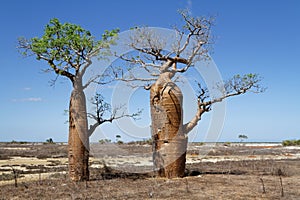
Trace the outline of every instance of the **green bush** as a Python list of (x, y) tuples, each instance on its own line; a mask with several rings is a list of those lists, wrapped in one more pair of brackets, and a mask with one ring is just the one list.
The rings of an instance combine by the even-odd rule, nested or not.
[(100, 144), (104, 144), (111, 143), (111, 140), (109, 139), (103, 139), (99, 140), (99, 142)]
[(145, 144), (150, 145), (152, 145), (152, 138), (149, 138), (147, 139), (135, 141), (131, 141), (126, 144), (133, 145), (147, 145)]
[(285, 146), (300, 146), (300, 139), (298, 140), (286, 140), (282, 141), (282, 145)]
[(198, 145), (201, 146), (205, 145), (205, 142), (199, 142)]
[(231, 146), (231, 142), (226, 142), (222, 145), (227, 146)]
[(141, 143), (144, 144), (152, 145), (153, 141), (152, 142), (152, 138), (150, 138), (145, 140)]
[(52, 138), (50, 138), (46, 140), (47, 141), (42, 144), (55, 144), (55, 143)]
[(28, 144), (28, 142), (24, 141), (17, 141), (13, 140), (9, 143), (14, 144)]
[(124, 142), (120, 140), (116, 142), (118, 143), (116, 144), (124, 144)]

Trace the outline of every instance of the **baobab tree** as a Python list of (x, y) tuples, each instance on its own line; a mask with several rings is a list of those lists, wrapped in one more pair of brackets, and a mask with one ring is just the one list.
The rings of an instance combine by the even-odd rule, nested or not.
[[(81, 181), (89, 179), (89, 171), (88, 167), (89, 153), (89, 138), (98, 126), (106, 122), (110, 122), (124, 116), (134, 117), (137, 114), (127, 115), (118, 113), (119, 108), (112, 110), (110, 105), (106, 103), (101, 94), (95, 94), (92, 103), (95, 107), (95, 113), (87, 113), (85, 90), (92, 84), (105, 84), (105, 82), (99, 82), (99, 78), (103, 75), (96, 74), (91, 77), (86, 78), (86, 82), (82, 82), (87, 70), (92, 64), (92, 58), (106, 55), (109, 51), (110, 46), (115, 43), (115, 38), (118, 33), (118, 29), (105, 32), (100, 40), (96, 40), (89, 31), (85, 30), (81, 26), (69, 23), (60, 23), (58, 19), (51, 19), (44, 29), (44, 35), (40, 37), (35, 37), (30, 39), (20, 38), (18, 47), (24, 56), (28, 56), (35, 55), (37, 60), (43, 60), (51, 67), (45, 71), (50, 71), (56, 73), (56, 78), (53, 83), (55, 83), (56, 79), (61, 76), (67, 78), (72, 84), (72, 90), (69, 105), (69, 135), (68, 144), (69, 176), (72, 181)], [(89, 125), (88, 119), (90, 117), (95, 121)]]
[[(183, 98), (182, 92), (176, 83), (177, 77), (176, 75), (186, 73), (196, 62), (206, 59), (210, 59), (208, 53), (212, 43), (211, 28), (213, 24), (213, 18), (201, 17), (192, 17), (185, 11), (180, 12), (184, 22), (183, 28), (175, 28), (176, 34), (176, 39), (173, 43), (171, 49), (165, 49), (165, 38), (158, 35), (147, 27), (136, 27), (128, 44), (134, 53), (125, 54), (116, 56), (127, 63), (122, 67), (117, 70), (114, 67), (111, 74), (118, 79), (126, 82), (133, 87), (139, 86), (143, 86), (146, 90), (150, 90), (151, 130), (153, 145), (153, 160), (155, 169), (160, 177), (166, 177), (171, 178), (184, 176), (186, 157), (188, 134), (197, 124), (201, 120), (201, 116), (205, 113), (211, 111), (212, 105), (229, 97), (243, 94), (250, 91), (258, 93), (264, 91), (260, 84), (261, 78), (256, 74), (236, 75), (223, 83), (217, 83), (216, 87), (220, 88), (220, 96), (210, 96), (207, 89), (199, 82), (198, 87), (199, 93), (197, 94), (198, 100), (197, 111), (194, 117), (188, 122), (183, 124), (182, 114), (183, 110), (182, 106)], [(139, 73), (135, 73), (136, 68), (143, 71), (149, 75), (148, 77), (139, 77)]]

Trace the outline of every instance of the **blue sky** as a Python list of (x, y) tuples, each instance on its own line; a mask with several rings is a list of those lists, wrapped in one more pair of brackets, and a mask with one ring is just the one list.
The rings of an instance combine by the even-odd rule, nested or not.
[[(219, 141), (237, 141), (238, 134), (243, 133), (249, 137), (248, 141), (281, 141), (285, 139), (300, 139), (300, 97), (299, 93), (300, 81), (300, 25), (300, 2), (296, 0), (281, 1), (277, 0), (229, 0), (225, 1), (209, 0), (188, 1), (184, 0), (120, 1), (69, 1), (49, 0), (39, 1), (35, 0), (25, 1), (10, 0), (1, 2), (0, 11), (1, 35), (0, 39), (1, 43), (0, 63), (1, 71), (0, 77), (2, 94), (0, 98), (0, 141), (22, 140), (29, 141), (43, 141), (51, 137), (56, 141), (67, 141), (68, 131), (68, 125), (63, 123), (68, 119), (64, 114), (64, 110), (68, 108), (68, 101), (71, 88), (69, 82), (61, 78), (54, 87), (49, 87), (49, 80), (54, 78), (53, 74), (47, 74), (40, 72), (47, 67), (46, 63), (36, 61), (33, 57), (25, 58), (21, 57), (16, 48), (18, 36), (24, 36), (28, 38), (42, 35), (44, 26), (48, 23), (50, 19), (55, 17), (64, 22), (76, 23), (91, 31), (96, 37), (101, 35), (104, 30), (118, 27), (122, 32), (137, 25), (171, 28), (175, 24), (180, 24), (180, 17), (176, 10), (188, 7), (193, 15), (216, 15), (216, 25), (212, 31), (216, 39), (212, 56), (222, 75), (226, 79), (233, 75), (254, 72), (264, 77), (264, 85), (269, 89), (263, 94), (248, 94), (228, 100), (224, 127)], [(100, 129), (113, 139), (119, 132), (113, 125), (107, 124)], [(200, 130), (209, 125), (208, 115), (199, 124)], [(199, 131), (198, 140), (203, 137), (203, 132)], [(124, 135), (124, 140), (131, 140)]]

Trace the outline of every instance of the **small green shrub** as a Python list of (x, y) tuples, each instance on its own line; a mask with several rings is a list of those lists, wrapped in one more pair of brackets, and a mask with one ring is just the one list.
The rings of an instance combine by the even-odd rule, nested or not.
[(118, 143), (116, 144), (124, 144), (124, 142), (120, 140), (116, 142)]
[(227, 146), (231, 146), (231, 142), (226, 142), (222, 145)]
[(111, 140), (109, 139), (103, 139), (99, 140), (99, 142), (100, 144), (104, 144), (111, 143)]
[(286, 140), (282, 141), (282, 145), (285, 146), (300, 146), (300, 139), (298, 140)]
[(17, 141), (13, 140), (9, 143), (14, 144), (28, 144), (28, 142), (24, 141)]
[(47, 141), (42, 144), (55, 144), (55, 143), (52, 138), (50, 138), (46, 140)]
[(144, 140), (142, 144), (145, 144), (152, 145), (153, 141), (152, 142), (152, 138), (151, 138)]
[(152, 145), (152, 138), (149, 138), (147, 139), (135, 141), (131, 141), (126, 144), (133, 145)]

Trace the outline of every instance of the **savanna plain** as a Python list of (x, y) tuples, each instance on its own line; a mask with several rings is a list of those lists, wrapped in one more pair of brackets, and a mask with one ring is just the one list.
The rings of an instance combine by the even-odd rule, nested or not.
[(152, 162), (151, 145), (141, 142), (136, 142), (125, 144), (116, 144), (112, 143), (106, 144), (91, 144), (90, 171), (90, 181), (74, 183), (68, 180), (67, 167), (68, 162), (67, 155), (67, 145), (63, 143), (30, 143), (11, 142), (7, 143), (0, 143), (0, 199), (92, 199), (244, 199), (300, 199), (300, 146), (284, 146), (280, 144), (222, 143), (213, 144), (201, 143), (192, 143), (188, 145), (186, 173), (186, 177), (173, 179), (157, 178), (153, 172)]

